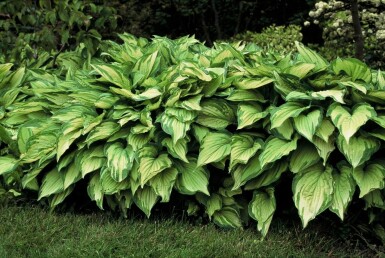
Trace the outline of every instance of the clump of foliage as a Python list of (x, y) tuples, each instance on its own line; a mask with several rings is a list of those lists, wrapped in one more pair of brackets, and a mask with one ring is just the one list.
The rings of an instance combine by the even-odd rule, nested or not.
[(99, 1), (97, 2), (89, 0), (66, 0), (60, 1), (42, 0), (38, 1), (32, 0), (5, 0), (0, 3), (0, 51), (4, 56), (2, 59), (6, 62), (10, 62), (19, 63), (36, 61), (47, 56), (55, 56), (66, 50), (72, 50), (81, 43), (85, 44), (87, 51), (91, 54), (95, 53), (98, 48), (102, 35), (107, 39), (109, 34), (117, 28), (117, 13), (116, 9), (107, 5), (108, 1)]
[(251, 32), (253, 31), (247, 31), (243, 33), (237, 35), (232, 38), (233, 41), (240, 40), (245, 42), (254, 43), (259, 46), (265, 51), (275, 51), (286, 54), (296, 49), (294, 42), (297, 41), (301, 42), (303, 36), (301, 32), (301, 27), (297, 25), (279, 26), (272, 25), (263, 29), (261, 33)]
[(254, 44), (239, 44), (219, 43), (210, 48), (190, 36), (175, 40), (159, 37), (148, 40), (127, 34), (121, 36), (123, 43), (107, 42), (104, 53), (91, 60), (76, 59), (81, 51), (69, 53), (57, 70), (31, 69), (20, 68), (11, 72), (11, 64), (3, 64), (0, 69), (2, 115), (0, 119), (1, 139), (0, 176), (2, 183), (13, 177), (23, 188), (38, 191), (38, 200), (47, 200), (53, 209), (74, 192), (75, 185), (86, 185), (89, 197), (102, 209), (109, 207), (125, 214), (134, 204), (149, 217), (156, 202), (172, 202), (174, 194), (180, 194), (188, 214), (203, 214), (221, 227), (240, 227), (252, 219), (256, 220), (259, 232), (266, 235), (278, 206), (276, 201), (284, 197), (277, 193), (277, 184), (292, 187), (293, 199), (304, 227), (319, 214), (328, 209), (343, 220), (349, 212), (349, 204), (360, 202), (379, 233), (383, 232), (385, 162), (382, 155), (385, 125), (385, 80), (383, 71), (373, 71), (363, 63), (355, 59), (337, 59), (330, 63), (300, 43), (296, 43), (297, 53), (284, 55), (271, 53), (262, 50)]

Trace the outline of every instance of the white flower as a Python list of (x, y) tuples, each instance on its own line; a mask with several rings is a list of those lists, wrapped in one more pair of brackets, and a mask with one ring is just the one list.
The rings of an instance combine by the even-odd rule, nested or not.
[(306, 27), (310, 26), (310, 22), (309, 21), (305, 21), (304, 24), (305, 28)]
[(318, 20), (314, 20), (313, 23), (317, 25), (319, 24), (319, 21)]

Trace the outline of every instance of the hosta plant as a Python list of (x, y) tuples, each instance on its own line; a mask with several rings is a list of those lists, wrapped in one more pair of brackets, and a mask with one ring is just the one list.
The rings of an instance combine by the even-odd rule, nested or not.
[(5, 131), (1, 136), (2, 150), (0, 174), (3, 180), (16, 173), (21, 187), (38, 191), (38, 200), (47, 200), (52, 207), (59, 205), (74, 191), (76, 184), (86, 185), (89, 197), (102, 209), (109, 207), (125, 214), (134, 204), (148, 216), (157, 202), (172, 202), (176, 193), (184, 200), (188, 214), (192, 215), (202, 212), (217, 225), (224, 227), (242, 227), (250, 218), (256, 221), (258, 229), (265, 237), (281, 198), (277, 186), (290, 185), (294, 202), (304, 226), (325, 210), (329, 210), (344, 220), (352, 202), (362, 201), (372, 224), (381, 229), (384, 206), (385, 164), (382, 154), (385, 126), (385, 80), (383, 71), (373, 71), (363, 63), (354, 59), (337, 59), (330, 63), (313, 51), (297, 43), (297, 53), (284, 56), (262, 51), (255, 45), (219, 43), (210, 49), (190, 36), (175, 40), (159, 37), (148, 40), (123, 33), (121, 37), (123, 44), (108, 41), (103, 54), (73, 70), (70, 64), (63, 68), (66, 72), (45, 72), (41, 70), (17, 70), (12, 73), (26, 73), (16, 86), (5, 79), (2, 83), (2, 96), (17, 96), (3, 103), (3, 113), (0, 122)]

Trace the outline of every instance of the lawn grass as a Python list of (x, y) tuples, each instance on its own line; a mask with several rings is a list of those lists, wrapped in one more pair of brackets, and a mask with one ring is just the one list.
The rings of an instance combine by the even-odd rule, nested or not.
[(8, 205), (0, 208), (0, 257), (5, 258), (37, 257), (41, 258), (48, 257), (160, 257), (304, 257), (368, 257), (381, 256), (381, 254), (354, 241), (349, 242), (343, 241), (335, 234), (328, 234), (318, 225), (302, 230), (299, 225), (276, 221), (264, 241), (260, 241), (260, 236), (254, 228), (250, 228), (243, 230), (226, 230), (215, 227), (212, 223), (205, 225), (178, 218), (160, 218), (144, 219), (137, 216), (129, 219), (119, 219), (107, 213), (76, 214), (72, 213), (51, 213), (40, 207)]

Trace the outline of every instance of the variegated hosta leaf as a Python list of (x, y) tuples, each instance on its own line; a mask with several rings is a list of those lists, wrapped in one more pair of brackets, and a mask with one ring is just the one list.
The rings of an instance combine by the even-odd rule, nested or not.
[(372, 162), (365, 166), (364, 165), (354, 168), (353, 173), (353, 177), (360, 189), (360, 198), (361, 198), (372, 191), (378, 189), (383, 189), (385, 186), (385, 166), (384, 162), (381, 161), (377, 162)]
[(297, 208), (302, 221), (303, 227), (307, 226), (308, 222), (315, 218), (319, 214), (326, 210), (331, 205), (332, 201), (333, 187), (332, 168), (328, 167), (324, 168), (323, 166), (315, 165), (302, 173), (298, 173), (294, 178), (292, 187), (294, 195), (293, 197), (295, 205)]
[(368, 120), (376, 116), (376, 112), (373, 107), (366, 103), (357, 104), (353, 108), (351, 113), (344, 107), (337, 103), (333, 103), (329, 108), (327, 114), (331, 119), (333, 123), (338, 129), (340, 133), (344, 136), (345, 140), (349, 143), (349, 139), (357, 132), (359, 128), (365, 124)]
[(202, 143), (199, 154), (198, 159), (198, 163), (197, 161), (198, 166), (202, 166), (206, 164), (220, 161), (227, 157), (230, 154), (232, 137), (230, 133), (224, 132), (212, 132), (207, 134)]
[(132, 147), (134, 152), (136, 152), (144, 146), (151, 140), (151, 136), (150, 133), (145, 133), (141, 134), (129, 134), (127, 138), (127, 140), (128, 144)]
[(247, 190), (255, 190), (263, 187), (268, 186), (280, 179), (280, 178), (282, 174), (283, 173), (287, 171), (288, 165), (286, 160), (282, 160), (274, 163), (272, 167), (266, 170), (260, 175), (256, 178), (250, 181), (245, 185), (244, 189)]
[(315, 64), (315, 66), (313, 70), (316, 72), (324, 70), (329, 66), (328, 62), (316, 52), (306, 47), (301, 43), (297, 42), (295, 42), (298, 51), (300, 55), (299, 55), (298, 59), (305, 62), (306, 63)]
[(341, 71), (345, 72), (347, 75), (351, 77), (353, 81), (360, 80), (361, 80), (367, 83), (370, 83), (372, 77), (370, 68), (364, 63), (363, 62), (353, 58), (348, 58), (340, 59), (342, 58), (337, 58), (332, 64), (331, 69), (337, 74), (341, 73)]
[(81, 173), (81, 169), (79, 168), (75, 162), (73, 162), (66, 168), (62, 171), (59, 170), (59, 173), (63, 173), (64, 177), (64, 189), (66, 189), (81, 179), (82, 175)]
[(233, 108), (229, 105), (227, 101), (222, 99), (216, 99), (212, 98), (214, 99), (205, 100), (201, 102), (202, 109), (199, 114), (196, 121), (199, 124), (205, 126), (209, 128), (220, 130), (225, 128), (229, 125), (234, 123), (236, 121), (236, 117)]
[(85, 141), (85, 143), (89, 146), (93, 143), (99, 140), (105, 139), (109, 137), (120, 130), (121, 127), (117, 123), (108, 121), (102, 123), (96, 127), (92, 130), (90, 132), (87, 137)]
[(294, 173), (298, 173), (318, 163), (321, 158), (317, 150), (314, 146), (314, 145), (308, 142), (304, 141), (299, 141), (301, 142), (297, 145), (301, 146), (295, 150), (292, 154), (290, 158), (290, 164), (289, 162), (290, 171)]
[(291, 140), (294, 132), (295, 132), (294, 129), (293, 122), (289, 119), (286, 120), (286, 121), (282, 123), (279, 127), (276, 127), (272, 129), (270, 129), (270, 133), (275, 137), (285, 140)]
[(94, 65), (90, 65), (95, 69), (96, 72), (102, 76), (102, 78), (111, 83), (125, 89), (130, 89), (132, 85), (130, 81), (124, 74), (123, 69), (117, 66), (109, 64), (92, 64)]
[(233, 190), (239, 189), (239, 188), (251, 179), (255, 178), (263, 172), (259, 158), (258, 154), (253, 157), (245, 164), (239, 164), (235, 166), (231, 173), (234, 180), (234, 185), (232, 189)]
[(0, 176), (9, 173), (13, 172), (18, 166), (18, 160), (12, 156), (8, 155), (6, 156), (1, 156), (0, 159)]
[(289, 154), (294, 150), (297, 148), (297, 137), (290, 141), (277, 138), (273, 137), (269, 137), (266, 142), (263, 150), (259, 157), (259, 160), (261, 164), (261, 168), (263, 168), (268, 164), (280, 159), (281, 158)]
[(110, 170), (107, 166), (103, 166), (100, 172), (101, 175), (100, 180), (102, 187), (103, 193), (107, 195), (112, 195), (117, 193), (121, 191), (121, 190), (125, 190), (129, 188), (130, 187), (130, 183), (128, 180), (124, 180), (120, 182), (115, 181), (111, 176), (111, 174), (112, 174)]
[(174, 144), (171, 138), (166, 138), (162, 141), (162, 145), (166, 147), (168, 151), (169, 154), (175, 158), (177, 158), (187, 163), (188, 163), (188, 161), (186, 156), (188, 149), (187, 145), (188, 141), (187, 142), (186, 138), (178, 140), (177, 143)]
[(186, 163), (175, 160), (173, 166), (178, 170), (179, 174), (175, 185), (177, 189), (180, 193), (188, 195), (192, 195), (198, 192), (201, 192), (207, 195), (210, 195), (208, 191), (208, 184), (209, 174), (204, 167), (197, 166), (196, 159), (192, 158)]
[(159, 89), (155, 88), (151, 88), (138, 94), (132, 93), (131, 90), (126, 89), (122, 89), (118, 88), (110, 87), (110, 90), (115, 93), (125, 97), (131, 100), (138, 102), (149, 100), (156, 98), (162, 95), (162, 94)]
[(64, 178), (62, 174), (55, 168), (46, 174), (43, 180), (41, 187), (40, 187), (38, 200), (39, 200), (44, 197), (64, 191)]
[(172, 166), (172, 162), (168, 156), (168, 154), (160, 154), (158, 157), (158, 153), (154, 153), (155, 155), (151, 154), (153, 155), (144, 156), (140, 157), (139, 163), (140, 183), (142, 187), (147, 183), (146, 182), (164, 170), (171, 167)]
[(230, 94), (226, 99), (231, 101), (238, 102), (250, 101), (257, 102), (265, 103), (267, 101), (266, 100), (262, 94), (257, 91), (253, 90), (232, 90)]
[(335, 142), (334, 137), (330, 137), (327, 142), (321, 138), (317, 136), (314, 136), (312, 142), (317, 149), (319, 155), (323, 160), (323, 165), (326, 165), (327, 160), (329, 156), (335, 149)]
[(29, 163), (39, 160), (42, 162), (49, 159), (54, 157), (56, 153), (57, 141), (57, 136), (55, 133), (51, 133), (41, 133), (37, 135), (32, 136), (27, 143), (27, 149), (25, 155), (21, 156), (22, 161)]
[(264, 191), (254, 191), (253, 199), (249, 204), (248, 208), (248, 212), (251, 217), (258, 222), (257, 228), (261, 233), (264, 238), (266, 236), (273, 217), (274, 213), (276, 209), (276, 202), (274, 194), (274, 188), (268, 188)]
[(202, 109), (200, 105), (200, 102), (203, 96), (202, 94), (198, 94), (198, 95), (190, 97), (190, 98), (176, 102), (173, 106), (181, 108), (186, 110), (195, 111), (199, 111)]
[(355, 137), (351, 137), (350, 142), (346, 142), (345, 138), (339, 135), (337, 139), (337, 145), (339, 150), (345, 157), (350, 164), (355, 168), (359, 166), (370, 159), (373, 154), (380, 148), (380, 142), (374, 138), (367, 137), (361, 136)]
[(319, 126), (316, 131), (315, 134), (316, 135), (324, 141), (327, 142), (329, 141), (329, 138), (333, 133), (335, 129), (334, 125), (326, 118), (324, 118)]
[(161, 172), (151, 179), (149, 181), (149, 185), (152, 187), (156, 194), (162, 198), (161, 202), (169, 202), (171, 193), (175, 182), (177, 178), (178, 173), (177, 169), (173, 168), (168, 168)]
[(66, 197), (71, 194), (74, 189), (74, 186), (71, 186), (69, 187), (63, 191), (57, 194), (52, 194), (54, 195), (49, 196), (48, 201), (49, 199), (49, 204), (50, 208), (54, 208), (65, 200)]
[(198, 125), (197, 124), (193, 124), (192, 127), (192, 131), (193, 135), (200, 145), (202, 145), (203, 140), (210, 131), (207, 127)]
[(255, 103), (250, 103), (248, 104), (240, 104), (238, 105), (237, 116), (237, 121), (238, 125), (237, 129), (241, 129), (245, 127), (253, 124), (268, 115), (268, 111), (263, 111), (261, 106)]
[(373, 207), (383, 209), (385, 208), (385, 202), (382, 190), (377, 189), (375, 190), (374, 190), (365, 195), (363, 198), (365, 202), (365, 210), (366, 210)]
[(62, 108), (58, 110), (53, 112), (53, 116), (50, 118), (52, 119), (59, 122), (64, 123), (73, 121), (76, 118), (82, 118), (85, 116), (97, 117), (97, 114), (94, 108), (87, 106), (78, 104), (76, 105), (72, 105), (68, 107)]
[(267, 77), (263, 77), (261, 78), (245, 78), (238, 80), (233, 83), (236, 88), (239, 89), (244, 90), (260, 88), (260, 87), (264, 86), (273, 82), (273, 79)]
[(345, 104), (344, 99), (343, 99), (346, 93), (346, 90), (344, 89), (340, 90), (336, 89), (335, 90), (331, 89), (332, 90), (328, 90), (322, 91), (312, 92), (310, 96), (313, 98), (311, 99), (319, 100), (323, 100), (327, 98), (328, 97), (332, 98), (333, 100), (342, 104)]
[(239, 212), (235, 209), (231, 207), (225, 207), (220, 210), (215, 212), (213, 215), (213, 222), (217, 225), (224, 228), (237, 228), (242, 227), (242, 224)]
[(296, 117), (302, 112), (307, 109), (311, 106), (306, 106), (301, 103), (295, 102), (288, 102), (278, 107), (271, 109), (271, 129), (278, 127), (283, 124), (286, 120), (292, 117)]
[(107, 158), (107, 166), (110, 170), (111, 176), (115, 181), (120, 182), (127, 178), (128, 174), (132, 167), (134, 158), (134, 153), (131, 147), (124, 147), (122, 143), (117, 142), (112, 144), (105, 147), (105, 154)]
[(307, 76), (307, 74), (317, 65), (310, 63), (298, 63), (294, 65), (289, 66), (283, 71), (288, 74), (293, 75), (299, 78), (300, 79), (302, 79)]
[(100, 179), (100, 174), (98, 173), (94, 173), (87, 187), (87, 193), (91, 200), (95, 201), (98, 206), (102, 211), (103, 209), (103, 201), (104, 195)]
[(83, 130), (79, 129), (73, 131), (71, 131), (67, 133), (64, 133), (60, 135), (58, 140), (57, 147), (56, 160), (58, 161), (63, 154), (68, 150), (70, 146), (75, 140), (81, 136)]
[(183, 61), (180, 65), (180, 73), (181, 75), (185, 75), (193, 77), (196, 77), (203, 81), (211, 81), (212, 79), (212, 77), (208, 74), (201, 68), (196, 64), (195, 63)]
[(153, 188), (148, 186), (144, 186), (144, 188), (138, 189), (135, 194), (133, 199), (135, 203), (138, 207), (140, 209), (145, 213), (147, 217), (150, 217), (152, 208), (155, 205), (159, 198)]
[(385, 90), (385, 77), (382, 71), (380, 70), (378, 70), (377, 73), (377, 88), (380, 90)]
[(264, 143), (261, 139), (255, 139), (250, 135), (243, 133), (244, 134), (240, 133), (241, 134), (234, 134), (232, 137), (231, 141), (230, 162), (230, 171), (237, 164), (246, 164), (249, 160), (252, 156), (253, 157), (258, 150), (261, 149)]
[(215, 212), (221, 210), (222, 208), (222, 200), (221, 196), (215, 193), (216, 194), (213, 194), (209, 197), (207, 197), (207, 201), (205, 203), (206, 208), (206, 212), (210, 219)]
[(346, 81), (347, 82), (341, 81), (343, 82), (338, 82), (339, 85), (346, 88), (346, 87), (350, 87), (359, 91), (363, 93), (363, 94), (367, 94), (367, 90), (368, 90), (366, 85), (364, 83), (360, 83), (356, 82)]
[(106, 160), (102, 145), (98, 145), (100, 146), (92, 147), (77, 154), (75, 162), (76, 162), (77, 166), (81, 168), (82, 176), (83, 178), (89, 173), (99, 169), (105, 164)]
[(196, 116), (196, 111), (191, 111), (183, 109), (177, 108), (167, 108), (164, 113), (160, 117), (160, 121), (163, 131), (172, 136), (174, 144), (179, 140), (185, 137), (187, 132), (190, 128), (191, 123), (192, 123)]
[(303, 136), (310, 141), (312, 141), (314, 135), (317, 129), (320, 125), (322, 121), (323, 117), (322, 111), (318, 109), (312, 111), (305, 115), (301, 114), (296, 117), (294, 117), (294, 126), (297, 132)]
[(353, 178), (353, 170), (351, 166), (345, 162), (340, 162), (342, 163), (337, 164), (338, 170), (334, 170), (332, 176), (333, 174), (334, 185), (333, 196), (331, 205), (329, 209), (337, 215), (342, 221), (344, 219), (344, 215), (349, 204), (352, 199), (355, 189), (356, 185)]

